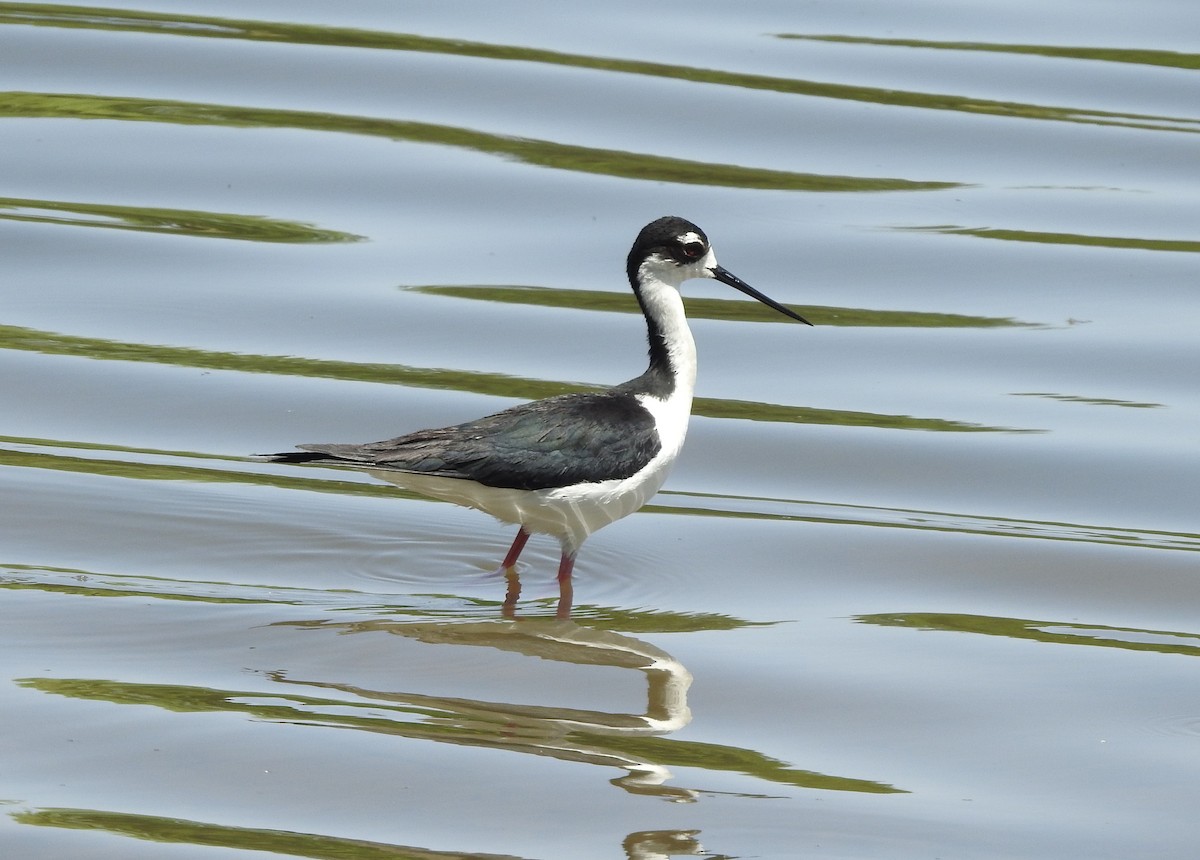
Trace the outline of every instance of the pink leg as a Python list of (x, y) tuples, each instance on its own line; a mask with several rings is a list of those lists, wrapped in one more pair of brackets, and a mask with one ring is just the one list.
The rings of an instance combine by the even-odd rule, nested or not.
[(573, 587), (572, 576), (575, 557), (574, 553), (569, 555), (564, 553), (561, 558), (557, 576), (560, 590), (560, 598), (556, 614), (557, 618), (570, 618), (573, 600)]
[(501, 565), (501, 570), (509, 570), (514, 567), (522, 551), (530, 537), (530, 532), (521, 527)]
[(563, 554), (561, 557), (557, 577), (560, 584), (564, 582), (570, 583), (575, 559), (575, 554)]

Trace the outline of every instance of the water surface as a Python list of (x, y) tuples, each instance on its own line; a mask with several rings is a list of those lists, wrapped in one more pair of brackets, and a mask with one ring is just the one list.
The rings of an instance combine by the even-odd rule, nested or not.
[[(1181, 857), (1194, 851), (1200, 707), (1187, 658), (1200, 655), (1196, 353), (1196, 12), (1189, 2), (971, 7), (933, 2), (652, 6), (624, 2), (554, 17), (537, 5), (204, 2), (111, 7), (0, 2), (0, 141), (6, 165), (0, 195), (0, 589), (8, 608), (0, 652), (1, 844), (12, 857), (522, 857)], [(555, 619), (554, 542), (530, 542), (513, 612), (494, 569), (513, 535), (478, 513), (420, 499), (353, 472), (263, 464), (247, 456), (311, 441), (365, 441), (475, 417), (525, 399), (619, 382), (643, 370), (644, 331), (621, 270), (640, 226), (667, 213), (702, 224), (727, 268), (817, 323), (800, 328), (713, 283), (685, 286), (702, 366), (688, 445), (664, 491), (642, 512), (594, 535), (578, 558), (573, 618)]]

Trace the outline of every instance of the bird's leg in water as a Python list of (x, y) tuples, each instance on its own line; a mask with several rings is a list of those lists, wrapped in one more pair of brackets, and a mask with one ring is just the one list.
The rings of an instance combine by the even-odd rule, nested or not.
[(508, 618), (514, 618), (517, 604), (519, 600), (521, 592), (521, 586), (519, 575), (515, 569), (510, 567), (505, 569), (504, 571), (507, 582), (506, 594), (503, 603), (502, 612), (502, 616)]
[(516, 569), (516, 563), (522, 551), (530, 537), (530, 533), (521, 526), (501, 565), (500, 571), (505, 575), (507, 583), (506, 593), (502, 610), (502, 616), (511, 618), (515, 616), (516, 605), (520, 597), (521, 587), (519, 576)]
[(521, 526), (508, 552), (502, 561), (501, 570), (507, 571), (515, 567), (517, 561), (526, 544), (530, 537), (530, 533)]
[(560, 592), (560, 598), (556, 615), (560, 618), (570, 618), (573, 600), (573, 587), (572, 576), (575, 559), (575, 553), (568, 554), (564, 553), (561, 558), (557, 576)]

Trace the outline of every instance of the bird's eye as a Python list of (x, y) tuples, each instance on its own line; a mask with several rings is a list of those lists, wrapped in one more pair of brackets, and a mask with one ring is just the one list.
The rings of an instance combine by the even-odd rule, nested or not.
[(697, 259), (703, 255), (704, 251), (704, 244), (698, 241), (693, 241), (682, 244), (681, 248), (683, 256), (688, 259)]

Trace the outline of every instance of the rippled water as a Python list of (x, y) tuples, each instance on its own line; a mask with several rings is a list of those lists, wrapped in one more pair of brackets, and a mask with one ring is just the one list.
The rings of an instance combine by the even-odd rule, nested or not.
[[(1200, 699), (1187, 657), (1200, 656), (1197, 298), (1197, 11), (1192, 0), (990, 6), (913, 2), (608, 5), (559, 12), (537, 3), (147, 3), (125, 9), (0, 2), (0, 272), (0, 589), (6, 608), (0, 651), (0, 847), (17, 858), (355, 857), (1183, 857), (1195, 852)], [(644, 331), (621, 271), (636, 230), (661, 214), (681, 214), (706, 228), (725, 266), (817, 323), (807, 330), (711, 283), (685, 285), (702, 365), (689, 443), (666, 488), (644, 511), (592, 537), (578, 560), (573, 618), (554, 619), (556, 544), (536, 537), (524, 556), (515, 619), (502, 610), (507, 583), (492, 572), (513, 535), (478, 513), (424, 500), (353, 472), (262, 464), (246, 456), (310, 441), (363, 441), (471, 418), (524, 399), (621, 381), (643, 370)]]

